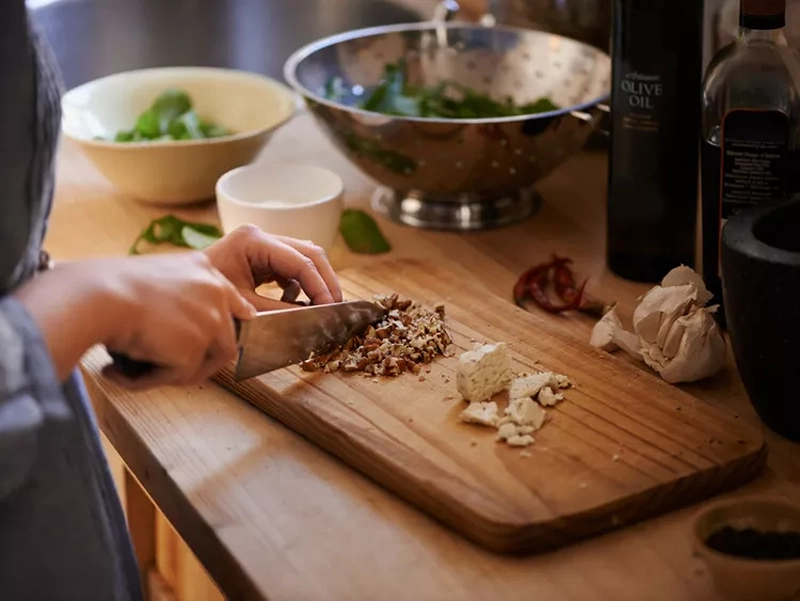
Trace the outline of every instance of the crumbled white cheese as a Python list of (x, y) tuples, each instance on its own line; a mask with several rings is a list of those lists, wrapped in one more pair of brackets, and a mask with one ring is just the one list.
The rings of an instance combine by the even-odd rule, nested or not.
[(529, 435), (517, 435), (510, 437), (506, 440), (506, 444), (513, 447), (522, 447), (527, 446), (534, 443), (534, 438)]
[[(459, 418), (461, 422), (497, 428), (496, 442), (504, 442), (511, 447), (525, 447), (534, 443), (533, 433), (543, 427), (549, 416), (542, 406), (553, 406), (565, 398), (558, 390), (569, 388), (572, 384), (567, 376), (544, 370), (530, 374), (519, 374), (512, 372), (510, 358), (504, 343), (482, 345), (461, 355), (457, 371), (457, 389), (470, 404), (460, 412)], [(508, 392), (509, 404), (500, 416), (497, 402), (489, 399), (506, 388)], [(523, 452), (522, 457), (530, 457), (529, 453)]]
[(469, 406), (460, 412), (459, 417), (460, 421), (466, 423), (470, 423), (488, 426), (495, 426), (499, 418), (498, 413), (498, 406), (496, 402), (491, 401), (489, 402), (480, 402), (470, 403)]
[(538, 430), (542, 427), (546, 418), (546, 412), (540, 405), (529, 398), (511, 400), (505, 411), (505, 415), (515, 424), (521, 426), (530, 426)]
[(518, 434), (518, 429), (516, 425), (510, 422), (508, 422), (501, 425), (498, 429), (497, 435), (496, 437), (498, 441), (503, 441), (509, 438)]
[(464, 352), (460, 357), (457, 372), (457, 389), (468, 402), (480, 402), (489, 400), (496, 394), (505, 389), (511, 378), (511, 366), (506, 344), (502, 343), (483, 345), (474, 350)]
[(556, 385), (558, 389), (563, 389), (571, 387), (571, 382), (567, 376), (560, 374), (555, 374)]
[(547, 407), (555, 406), (557, 402), (562, 401), (564, 398), (563, 394), (559, 393), (554, 393), (552, 389), (548, 386), (546, 386), (540, 390), (537, 399), (540, 404)]
[(509, 386), (509, 399), (512, 400), (535, 397), (543, 387), (550, 385), (552, 383), (557, 386), (557, 382), (555, 376), (552, 372), (540, 372), (514, 379)]

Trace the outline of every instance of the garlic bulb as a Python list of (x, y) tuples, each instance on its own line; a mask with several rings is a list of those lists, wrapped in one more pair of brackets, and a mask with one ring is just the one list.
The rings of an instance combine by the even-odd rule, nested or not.
[(718, 306), (706, 307), (712, 296), (697, 273), (685, 266), (680, 266), (667, 273), (660, 285), (654, 287), (640, 298), (633, 315), (633, 333), (624, 329), (618, 316), (612, 309), (595, 325), (590, 343), (595, 347), (610, 351), (620, 348), (644, 362), (660, 374), (663, 379), (671, 383), (696, 381), (715, 375), (724, 367), (726, 356), (726, 343), (719, 328), (712, 315)]

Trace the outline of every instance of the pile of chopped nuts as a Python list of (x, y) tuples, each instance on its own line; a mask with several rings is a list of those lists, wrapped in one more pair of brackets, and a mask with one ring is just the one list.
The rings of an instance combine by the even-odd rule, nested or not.
[(369, 327), (364, 334), (352, 338), (340, 348), (323, 354), (310, 357), (300, 365), (306, 371), (322, 370), (327, 373), (338, 371), (353, 372), (362, 372), (369, 376), (381, 376), (394, 377), (406, 372), (419, 373), (422, 365), (429, 363), (438, 355), (450, 356), (449, 348), (452, 341), (444, 326), (444, 305), (439, 305), (432, 311), (410, 300), (400, 298), (396, 293), (389, 296), (377, 296), (374, 301), (388, 310), (387, 314), (376, 324)]

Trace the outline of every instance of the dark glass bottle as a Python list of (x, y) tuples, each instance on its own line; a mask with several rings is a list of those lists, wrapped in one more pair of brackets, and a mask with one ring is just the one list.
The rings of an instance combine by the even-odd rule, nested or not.
[(742, 0), (740, 6), (740, 30), (736, 40), (719, 51), (707, 68), (703, 86), (702, 154), (702, 273), (707, 286), (714, 295), (713, 302), (721, 305), (716, 317), (724, 325), (721, 273), (719, 258), (720, 233), (725, 221), (741, 209), (783, 202), (800, 192), (800, 63), (797, 52), (789, 47), (784, 33), (786, 0)]
[(607, 226), (607, 262), (612, 271), (627, 279), (657, 283), (672, 268), (682, 264), (694, 267), (697, 216), (702, 67), (703, 0), (614, 0), (612, 42), (611, 134), (608, 180)]

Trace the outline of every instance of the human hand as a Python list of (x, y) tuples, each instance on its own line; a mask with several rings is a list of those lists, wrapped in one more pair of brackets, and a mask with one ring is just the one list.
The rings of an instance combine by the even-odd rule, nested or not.
[(65, 378), (88, 348), (99, 343), (134, 360), (156, 364), (157, 368), (135, 381), (126, 378), (111, 365), (104, 372), (109, 378), (128, 388), (138, 389), (163, 385), (181, 385), (202, 382), (226, 363), (235, 358), (238, 352), (233, 317), (246, 321), (255, 315), (255, 309), (211, 263), (203, 252), (94, 260), (63, 263), (29, 281), (15, 295), (39, 325), (59, 377)]
[(126, 317), (105, 344), (111, 350), (124, 354), (131, 359), (157, 365), (156, 369), (134, 380), (127, 378), (112, 365), (103, 370), (106, 376), (127, 388), (138, 389), (164, 385), (183, 385), (202, 382), (236, 357), (238, 351), (233, 317), (242, 320), (254, 318), (256, 310), (219, 271), (215, 269), (206, 255), (200, 251), (180, 254), (130, 258), (119, 261), (116, 277), (110, 277), (111, 294), (125, 309)]
[(243, 297), (261, 312), (287, 306), (259, 295), (255, 290), (260, 285), (275, 281), (283, 290), (282, 303), (294, 303), (302, 289), (314, 305), (342, 301), (342, 294), (338, 280), (324, 251), (310, 242), (267, 234), (255, 226), (241, 226), (205, 250), (213, 266), (233, 283)]

